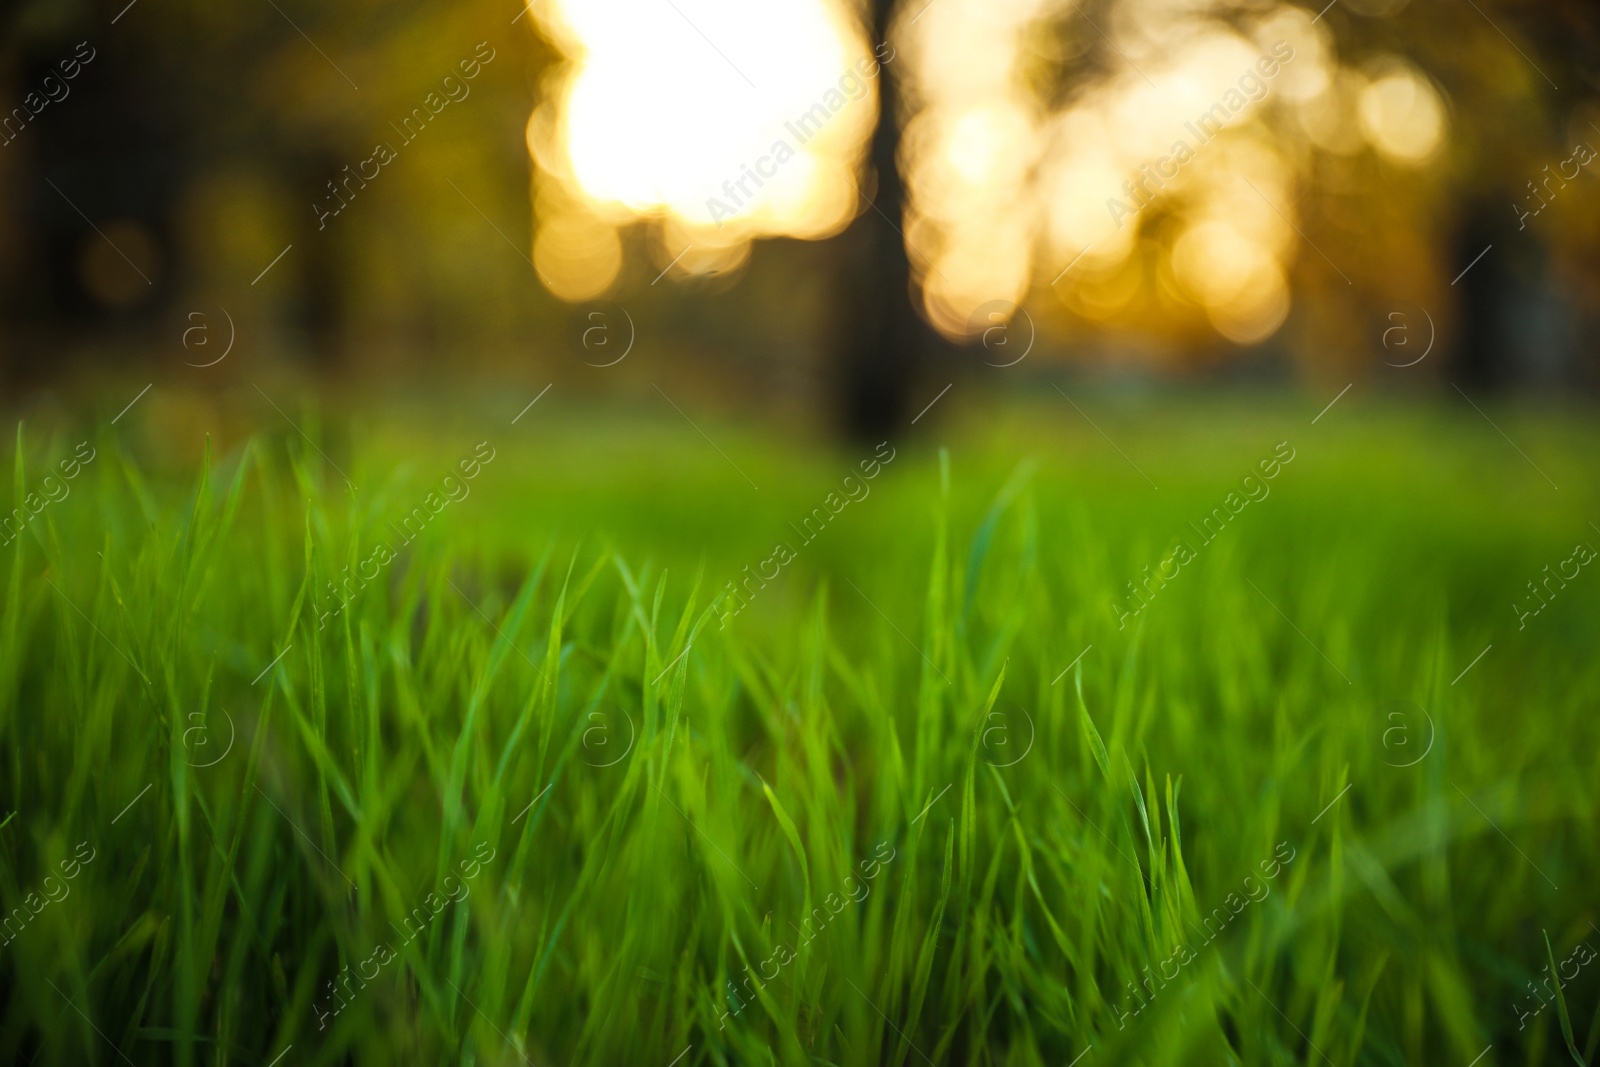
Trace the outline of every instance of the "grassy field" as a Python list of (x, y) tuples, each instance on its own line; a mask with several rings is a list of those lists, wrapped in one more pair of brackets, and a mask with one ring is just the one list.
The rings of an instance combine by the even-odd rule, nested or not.
[(1599, 580), (1580, 545), (1600, 546), (1600, 439), (1585, 413), (1540, 416), (1488, 409), (1515, 446), (1467, 406), (1389, 407), (1357, 390), (1312, 425), (1325, 396), (1171, 401), (1074, 397), (1096, 424), (1053, 398), (1001, 411), (955, 405), (927, 437), (856, 450), (800, 446), (706, 418), (603, 416), (553, 394), (512, 425), (524, 398), (493, 399), (447, 425), (398, 412), (337, 420), (280, 399), (251, 432), (169, 417), (158, 392), (120, 423), (31, 426), (17, 436), (7, 491), (26, 523), (5, 548), (0, 653), (1, 1062), (49, 1064), (1080, 1064), (1592, 1064), (1600, 1037), (1599, 901)]

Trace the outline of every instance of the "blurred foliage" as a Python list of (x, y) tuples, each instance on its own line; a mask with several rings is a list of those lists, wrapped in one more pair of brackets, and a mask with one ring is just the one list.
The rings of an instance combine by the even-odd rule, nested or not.
[[(316, 5), (290, 0), (236, 4), (14, 3), (0, 20), (0, 102), (18, 105), (80, 40), (99, 52), (70, 90), (0, 151), (0, 357), (14, 377), (50, 377), (70, 350), (102, 357), (104, 341), (170, 346), (191, 309), (226, 307), (256, 351), (356, 372), (434, 365), (499, 367), (569, 361), (561, 336), (570, 311), (539, 284), (531, 265), (538, 182), (530, 163), (524, 127), (562, 68), (538, 21), (501, 2)], [(1362, 141), (1343, 151), (1313, 144), (1281, 114), (1269, 127), (1298, 178), (1284, 188), (1283, 216), (1295, 229), (1285, 261), (1293, 311), (1266, 351), (1333, 374), (1374, 362), (1389, 310), (1420, 305), (1436, 319), (1442, 351), (1460, 351), (1475, 333), (1494, 337), (1490, 356), (1514, 377), (1584, 381), (1593, 359), (1579, 341), (1600, 295), (1600, 202), (1590, 170), (1523, 231), (1515, 207), (1580, 140), (1600, 145), (1595, 56), (1600, 53), (1600, 18), (1582, 0), (1489, 0), (1462, 6), (1392, 0), (1340, 0), (1318, 19), (1343, 68), (1363, 75), (1401, 59), (1426, 76), (1446, 106), (1442, 149), (1424, 168), (1401, 166)], [(844, 243), (767, 242), (733, 272), (655, 280), (664, 262), (657, 222), (624, 228), (622, 270), (610, 293), (649, 325), (659, 352), (719, 383), (814, 393), (819, 354), (835, 343)], [(1065, 354), (1134, 366), (1205, 365), (1240, 351), (1213, 331), (1191, 296), (1175, 300), (1171, 256), (1186, 224), (1182, 206), (1156, 204), (1139, 218), (1136, 250), (1096, 282), (1048, 284), (1072, 253), (1040, 257), (1023, 301), (1041, 328), (1041, 357)], [(1268, 9), (1259, 3), (1150, 6), (1147, 0), (1108, 0), (1082, 5), (1035, 4), (1010, 50), (1016, 83), (1041, 107), (1067, 106), (1130, 74), (1109, 32), (1150, 10), (1244, 26)], [(400, 145), (394, 130), (483, 41), (497, 57), (413, 144)], [(395, 143), (400, 156), (319, 232), (317, 204), (383, 140)], [(926, 65), (899, 116), (910, 120), (943, 73)], [(1479, 249), (1498, 245), (1470, 283), (1449, 284)], [(109, 233), (149, 286), (104, 246)], [(1084, 309), (1114, 297), (1118, 311), (1085, 318)]]

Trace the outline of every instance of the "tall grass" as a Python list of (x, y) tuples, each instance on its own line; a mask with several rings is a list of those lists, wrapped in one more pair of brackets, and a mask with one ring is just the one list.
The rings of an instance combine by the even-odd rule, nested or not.
[[(864, 457), (792, 451), (726, 427), (715, 431), (759, 492), (687, 427), (620, 431), (611, 457), (581, 450), (581, 422), (490, 434), (497, 458), (408, 545), (394, 527), (484, 435), (449, 431), (405, 447), (383, 425), (346, 447), (273, 433), (197, 457), (186, 479), (109, 426), (93, 439), (98, 456), (7, 551), (0, 643), (0, 895), (8, 910), (0, 1061), (44, 1063), (1027, 1064), (1460, 1064), (1593, 1062), (1600, 1031), (1600, 966), (1541, 985), (1596, 929), (1597, 576), (1584, 569), (1521, 631), (1508, 603), (1581, 540), (1597, 545), (1593, 432), (1566, 422), (1516, 431), (1563, 486), (1554, 493), (1481, 423), (1413, 412), (1309, 422), (1241, 410), (1220, 421), (1183, 411), (1100, 421), (1138, 459), (1141, 475), (1089, 430), (1022, 421), (956, 433), (947, 452), (910, 448), (725, 627), (715, 599)], [(1120, 631), (1113, 602), (1283, 439), (1297, 458)], [(19, 504), (78, 438), (18, 434), (10, 492)]]

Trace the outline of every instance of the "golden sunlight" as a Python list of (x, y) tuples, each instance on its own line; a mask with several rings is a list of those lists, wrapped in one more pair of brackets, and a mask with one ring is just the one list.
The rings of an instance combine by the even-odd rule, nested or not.
[[(1136, 299), (1149, 280), (1134, 252), (1152, 237), (1145, 223), (1171, 216), (1153, 250), (1163, 261), (1155, 276), (1168, 280), (1164, 296), (1199, 310), (1214, 329), (1237, 342), (1259, 341), (1281, 326), (1288, 309), (1286, 269), (1294, 248), (1286, 205), (1292, 202), (1292, 161), (1261, 132), (1274, 111), (1321, 93), (1327, 83), (1325, 40), (1299, 8), (1272, 7), (1239, 26), (1225, 25), (1212, 0), (1122, 0), (1102, 26), (1049, 0), (943, 0), (905, 29), (916, 113), (908, 133), (909, 232), (928, 318), (950, 337), (970, 335), (973, 310), (995, 300), (1021, 304), (1035, 286), (1052, 289), (1075, 315), (1094, 322), (1142, 313)], [(1046, 108), (1018, 75), (1027, 38), (1047, 19), (1066, 18), (1069, 32), (1107, 36), (1119, 58), (1116, 70), (1083, 87), (1056, 110)], [(1055, 285), (1070, 263), (1072, 276)]]
[[(1260, 342), (1278, 330), (1290, 312), (1290, 270), (1299, 250), (1294, 208), (1315, 148), (1346, 154), (1372, 147), (1391, 160), (1416, 166), (1437, 154), (1445, 129), (1443, 104), (1424, 76), (1394, 60), (1365, 75), (1339, 64), (1328, 29), (1302, 7), (1262, 0), (1243, 15), (1222, 0), (1120, 0), (1098, 22), (1061, 0), (940, 0), (901, 24), (912, 112), (902, 158), (909, 192), (906, 233), (927, 316), (947, 336), (971, 339), (976, 309), (998, 300), (1020, 305), (1034, 292), (1049, 292), (1080, 320), (1187, 330), (1201, 324), (1240, 344)], [(1027, 82), (1028, 44), (1048, 26), (1110, 47), (1113, 65), (1051, 106)]]
[(1375, 64), (1377, 76), (1363, 91), (1360, 98), (1360, 123), (1368, 139), (1383, 155), (1400, 164), (1414, 166), (1427, 162), (1434, 154), (1442, 138), (1444, 109), (1439, 97), (1426, 77), (1399, 59), (1387, 58)]
[(754, 238), (778, 236), (818, 239), (840, 231), (858, 211), (858, 169), (877, 114), (879, 60), (893, 62), (893, 54), (875, 55), (856, 20), (839, 0), (662, 0), (646, 4), (606, 0), (553, 0), (532, 10), (565, 58), (553, 72), (546, 101), (529, 120), (527, 138), (536, 166), (537, 265), (547, 284), (564, 300), (582, 300), (606, 291), (623, 267), (617, 231), (634, 222), (651, 219), (652, 255), (658, 267), (684, 275), (729, 270), (743, 261)]
[[(974, 316), (984, 306), (1044, 296), (1086, 328), (1107, 324), (1178, 333), (1211, 330), (1242, 345), (1266, 340), (1286, 322), (1300, 241), (1296, 205), (1318, 151), (1345, 157), (1371, 150), (1392, 163), (1415, 167), (1438, 157), (1449, 125), (1444, 100), (1425, 75), (1395, 56), (1359, 69), (1340, 63), (1329, 28), (1304, 7), (1268, 0), (1239, 7), (1224, 0), (1118, 0), (1095, 21), (1067, 0), (946, 0), (902, 5), (888, 45), (871, 48), (852, 0), (774, 0), (752, 5), (730, 0), (550, 0), (532, 9), (563, 57), (526, 131), (535, 164), (536, 266), (551, 291), (571, 302), (599, 295), (615, 283), (625, 264), (624, 228), (645, 220), (652, 269), (689, 277), (736, 269), (763, 237), (821, 238), (838, 232), (866, 206), (859, 187), (866, 142), (878, 117), (880, 63), (893, 63), (904, 93), (899, 165), (906, 188), (904, 237), (924, 315), (945, 336), (966, 340), (990, 323)], [(1106, 51), (1111, 66), (1077, 72), (1068, 92), (1041, 91), (1038, 42), (1064, 36)]]

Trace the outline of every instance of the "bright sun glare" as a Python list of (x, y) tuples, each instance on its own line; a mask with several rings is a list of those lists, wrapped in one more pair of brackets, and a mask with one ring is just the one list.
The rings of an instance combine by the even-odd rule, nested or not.
[(553, 73), (548, 100), (529, 121), (528, 143), (541, 172), (536, 263), (558, 296), (577, 301), (605, 291), (622, 265), (617, 228), (642, 218), (657, 219), (655, 256), (663, 267), (688, 248), (672, 269), (692, 274), (730, 269), (744, 260), (753, 238), (775, 236), (818, 238), (838, 231), (856, 214), (858, 165), (877, 114), (877, 60), (854, 19), (832, 0), (560, 0), (536, 8), (546, 30), (568, 60)]

